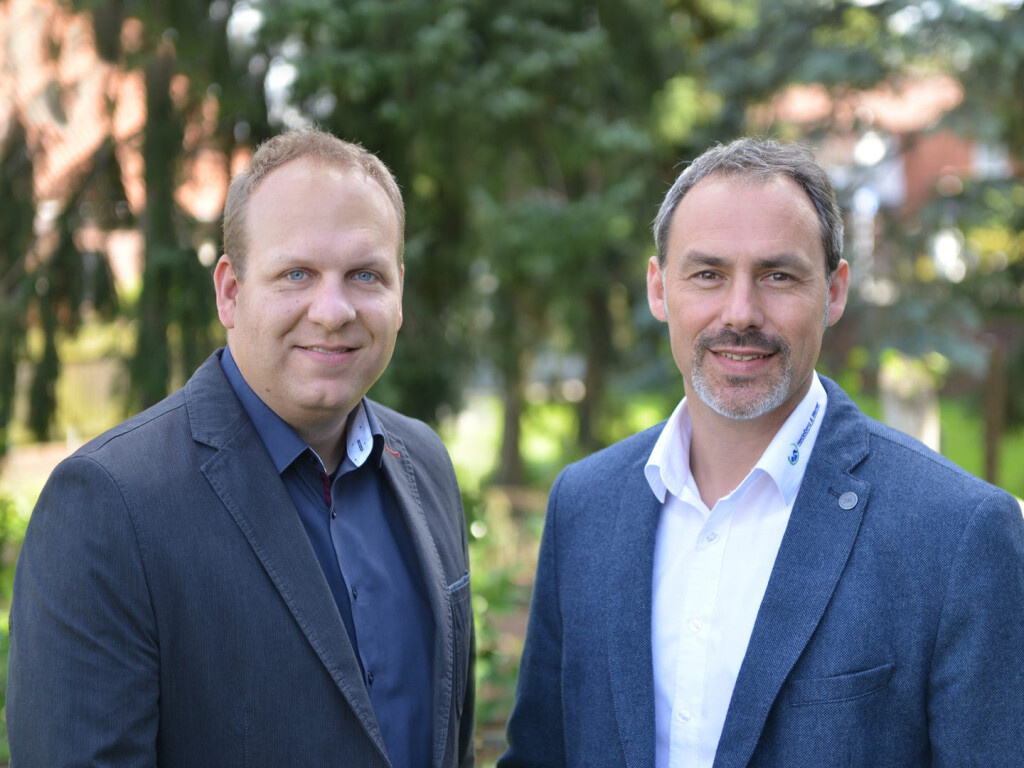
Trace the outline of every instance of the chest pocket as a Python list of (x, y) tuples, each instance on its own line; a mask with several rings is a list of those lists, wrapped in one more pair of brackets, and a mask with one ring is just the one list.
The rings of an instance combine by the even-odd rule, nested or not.
[(792, 680), (789, 685), (790, 689), (789, 701), (792, 706), (803, 706), (853, 700), (870, 694), (887, 686), (890, 680), (895, 664), (885, 664), (871, 669), (824, 678)]
[(469, 573), (468, 572), (447, 588), (448, 598), (451, 608), (453, 648), (453, 696), (455, 700), (457, 716), (461, 716), (465, 695), (470, 660), (472, 619), (472, 605)]

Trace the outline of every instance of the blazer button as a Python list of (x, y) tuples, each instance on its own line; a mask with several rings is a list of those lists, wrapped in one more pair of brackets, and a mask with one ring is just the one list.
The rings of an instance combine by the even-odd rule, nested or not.
[(850, 492), (844, 492), (839, 499), (839, 504), (842, 509), (847, 510), (854, 508), (858, 502), (858, 497), (856, 493)]

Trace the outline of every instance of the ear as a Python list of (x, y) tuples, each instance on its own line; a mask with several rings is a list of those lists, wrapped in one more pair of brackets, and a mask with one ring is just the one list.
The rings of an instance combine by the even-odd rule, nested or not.
[(650, 256), (647, 275), (647, 290), (649, 306), (653, 316), (663, 322), (667, 322), (668, 317), (665, 299), (664, 275), (659, 264), (657, 256)]
[(220, 321), (225, 328), (231, 330), (234, 326), (234, 317), (239, 287), (239, 280), (235, 272), (229, 256), (224, 253), (216, 264), (213, 277), (215, 286), (217, 308)]
[(849, 279), (849, 263), (844, 259), (840, 259), (839, 265), (833, 273), (829, 289), (829, 314), (827, 320), (827, 325), (832, 326), (842, 317), (848, 297)]

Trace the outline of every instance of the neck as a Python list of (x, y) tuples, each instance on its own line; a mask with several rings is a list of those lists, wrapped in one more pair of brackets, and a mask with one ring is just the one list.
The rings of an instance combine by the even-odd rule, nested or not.
[(755, 466), (792, 410), (779, 409), (756, 419), (742, 421), (722, 416), (712, 411), (702, 403), (691, 401), (690, 413), (692, 429), (689, 460), (690, 470), (703, 502), (710, 510), (722, 498), (735, 489)]
[(333, 473), (340, 464), (345, 455), (345, 436), (347, 425), (347, 417), (339, 423), (333, 421), (320, 424), (315, 428), (305, 429), (294, 427), (297, 433), (318, 455), (328, 473)]

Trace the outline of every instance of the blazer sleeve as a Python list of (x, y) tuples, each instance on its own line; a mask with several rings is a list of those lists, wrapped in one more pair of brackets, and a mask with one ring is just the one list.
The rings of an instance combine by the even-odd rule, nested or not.
[(975, 510), (961, 538), (945, 594), (929, 680), (928, 715), (933, 766), (1000, 765), (1024, 765), (1024, 573), (1024, 523), (1018, 503), (1006, 493), (993, 491)]
[(519, 670), (515, 703), (507, 728), (508, 751), (498, 762), (498, 768), (554, 768), (566, 765), (562, 703), (562, 621), (558, 585), (557, 541), (558, 535), (557, 514), (559, 490), (565, 476), (564, 471), (552, 487), (540, 549), (526, 637)]
[(158, 720), (159, 673), (157, 633), (144, 570), (144, 551), (122, 492), (106, 470), (90, 457), (73, 457), (60, 464), (46, 484), (31, 518), (16, 568), (10, 622), (11, 637), (7, 707), (7, 722), (12, 762), (18, 768), (59, 768), (72, 765), (155, 767)]

